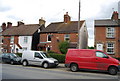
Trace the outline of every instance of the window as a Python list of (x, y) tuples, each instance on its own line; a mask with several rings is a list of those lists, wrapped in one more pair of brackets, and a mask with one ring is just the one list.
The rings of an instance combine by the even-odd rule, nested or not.
[(28, 43), (28, 37), (26, 35), (24, 38), (24, 43)]
[(51, 42), (51, 35), (48, 35), (47, 38), (47, 42)]
[(10, 43), (14, 43), (14, 36), (11, 36), (10, 41)]
[(115, 36), (115, 28), (111, 27), (108, 27), (106, 30), (107, 34), (106, 32), (106, 37), (109, 38), (114, 38)]
[(114, 43), (107, 43), (107, 53), (110, 54), (114, 54)]
[(68, 34), (64, 35), (64, 39), (65, 41), (69, 41), (70, 40), (70, 36), (71, 35)]
[(103, 58), (108, 56), (106, 55), (102, 52), (98, 52), (100, 51), (96, 52), (96, 57), (100, 57)]

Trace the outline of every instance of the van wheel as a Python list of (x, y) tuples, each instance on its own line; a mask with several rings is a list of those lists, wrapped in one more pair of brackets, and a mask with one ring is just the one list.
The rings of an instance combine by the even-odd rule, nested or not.
[(10, 63), (12, 66), (14, 63), (14, 61), (11, 60)]
[(110, 67), (108, 70), (109, 74), (114, 75), (116, 75), (118, 71), (119, 70), (115, 67)]
[(27, 61), (23, 61), (22, 65), (23, 63), (23, 66), (27, 66), (28, 64), (28, 62)]
[(45, 69), (49, 67), (49, 65), (46, 61), (44, 64), (43, 62), (43, 68), (45, 68)]
[(71, 64), (70, 69), (73, 73), (74, 72), (78, 71), (78, 65), (76, 64)]

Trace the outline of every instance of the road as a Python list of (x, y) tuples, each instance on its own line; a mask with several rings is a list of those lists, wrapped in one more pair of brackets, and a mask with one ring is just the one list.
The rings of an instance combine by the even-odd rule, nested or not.
[(46, 69), (36, 66), (30, 66), (24, 67), (21, 65), (14, 65), (6, 64), (2, 64), (2, 79), (118, 79), (118, 75), (108, 75), (110, 74), (103, 72), (105, 73), (101, 72), (85, 71), (71, 72), (68, 68), (64, 68), (64, 67), (59, 65), (57, 68), (52, 68)]

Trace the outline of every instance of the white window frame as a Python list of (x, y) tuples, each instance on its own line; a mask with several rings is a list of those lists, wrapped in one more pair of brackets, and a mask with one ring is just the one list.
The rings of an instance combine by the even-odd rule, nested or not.
[[(52, 35), (49, 35), (51, 34), (47, 35), (47, 42), (52, 42), (48, 40), (49, 38), (48, 37)], [(51, 39), (52, 41), (52, 38)]]
[[(71, 34), (65, 34), (64, 37), (64, 41), (70, 41), (70, 35)], [(65, 40), (68, 39), (69, 39), (69, 40)]]
[(14, 36), (11, 36), (10, 41), (10, 43), (14, 43)]
[(26, 44), (28, 43), (28, 37), (26, 36), (24, 36), (23, 43)]
[[(106, 52), (109, 54), (115, 54), (115, 43), (111, 42), (108, 42), (106, 45), (107, 49), (106, 47)], [(108, 48), (109, 49), (113, 50), (113, 52), (108, 52)], [(109, 44), (113, 44), (111, 46), (107, 45)]]
[(109, 38), (115, 38), (115, 28), (113, 27), (107, 27), (106, 30), (106, 37)]

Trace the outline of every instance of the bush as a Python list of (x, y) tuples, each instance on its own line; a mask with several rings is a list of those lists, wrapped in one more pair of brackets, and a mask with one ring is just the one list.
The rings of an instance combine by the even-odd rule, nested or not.
[(69, 46), (69, 43), (66, 41), (62, 42), (60, 42), (59, 45), (59, 49), (62, 54), (66, 54)]
[(22, 57), (22, 53), (16, 53), (18, 56)]
[(63, 54), (49, 53), (50, 56), (58, 60), (60, 64), (61, 63), (64, 63), (65, 61), (65, 55)]
[(120, 61), (120, 58), (116, 58), (116, 59)]

